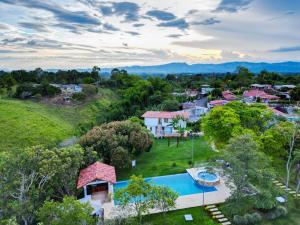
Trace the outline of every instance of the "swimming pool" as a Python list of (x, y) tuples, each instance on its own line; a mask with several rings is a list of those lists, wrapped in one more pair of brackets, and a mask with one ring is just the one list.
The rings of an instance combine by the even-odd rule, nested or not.
[[(170, 188), (181, 196), (195, 194), (205, 192), (210, 192), (218, 190), (214, 187), (206, 187), (199, 184), (195, 182), (191, 176), (187, 173), (182, 173), (184, 174), (179, 174), (163, 176), (149, 178), (145, 178), (145, 181), (150, 182), (154, 185), (166, 186)], [(115, 184), (114, 185), (114, 191), (117, 191), (118, 189), (126, 187), (128, 185), (128, 181), (122, 181)]]

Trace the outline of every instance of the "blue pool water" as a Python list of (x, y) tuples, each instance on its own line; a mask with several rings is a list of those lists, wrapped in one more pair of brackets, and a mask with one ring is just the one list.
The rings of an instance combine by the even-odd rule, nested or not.
[[(205, 192), (210, 192), (218, 190), (214, 187), (208, 187), (202, 186), (196, 183), (188, 173), (184, 173), (182, 174), (177, 174), (173, 175), (163, 176), (148, 178), (144, 179), (148, 182), (152, 182), (153, 185), (167, 186), (168, 187), (179, 194), (179, 196), (189, 195), (194, 194)], [(128, 181), (124, 181), (120, 182), (117, 182), (114, 186), (114, 191), (118, 190), (119, 188), (123, 188), (127, 186), (128, 185)]]
[(206, 172), (200, 172), (198, 175), (199, 178), (204, 180), (207, 181), (213, 181), (217, 180), (217, 176), (215, 174)]

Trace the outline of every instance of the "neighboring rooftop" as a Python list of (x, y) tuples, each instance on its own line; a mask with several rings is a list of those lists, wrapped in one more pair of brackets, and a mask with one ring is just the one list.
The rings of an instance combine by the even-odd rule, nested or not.
[(165, 118), (170, 119), (174, 118), (178, 116), (182, 116), (186, 119), (188, 119), (189, 115), (189, 113), (188, 112), (184, 112), (178, 111), (173, 112), (157, 111), (149, 111), (145, 112), (142, 116), (142, 117), (147, 118)]
[(77, 189), (78, 189), (92, 182), (97, 180), (101, 180), (106, 181), (110, 183), (116, 183), (116, 177), (115, 168), (112, 166), (99, 162), (95, 162), (95, 163), (91, 165), (86, 168), (81, 170), (79, 176), (77, 184)]
[(222, 92), (222, 96), (223, 96), (225, 100), (230, 101), (236, 100), (237, 98), (233, 93), (228, 90), (229, 91), (224, 91)]
[(270, 95), (265, 92), (261, 90), (256, 89), (252, 89), (252, 90), (245, 91), (243, 95), (245, 97), (258, 97), (263, 99), (274, 100), (280, 99), (280, 97), (274, 95)]

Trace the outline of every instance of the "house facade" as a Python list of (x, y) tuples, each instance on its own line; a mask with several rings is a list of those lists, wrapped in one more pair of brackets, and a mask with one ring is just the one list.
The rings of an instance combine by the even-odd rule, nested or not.
[(173, 119), (179, 116), (185, 119), (179, 120), (178, 125), (179, 127), (186, 128), (186, 121), (189, 117), (189, 113), (184, 111), (170, 112), (152, 111), (148, 111), (141, 116), (144, 118), (144, 123), (148, 130), (156, 137), (162, 137), (170, 135), (177, 133), (175, 129), (172, 124), (173, 123)]

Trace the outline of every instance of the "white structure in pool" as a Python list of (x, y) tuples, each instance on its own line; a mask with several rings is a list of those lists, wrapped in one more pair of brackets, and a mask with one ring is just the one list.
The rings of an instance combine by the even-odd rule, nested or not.
[(162, 137), (174, 134), (176, 131), (172, 125), (173, 120), (174, 118), (179, 116), (185, 119), (186, 120), (180, 120), (178, 126), (184, 128), (186, 128), (186, 121), (189, 117), (189, 113), (181, 111), (173, 112), (152, 111), (148, 111), (141, 116), (144, 118), (145, 127), (146, 126), (148, 130), (150, 130), (152, 134), (156, 137)]

